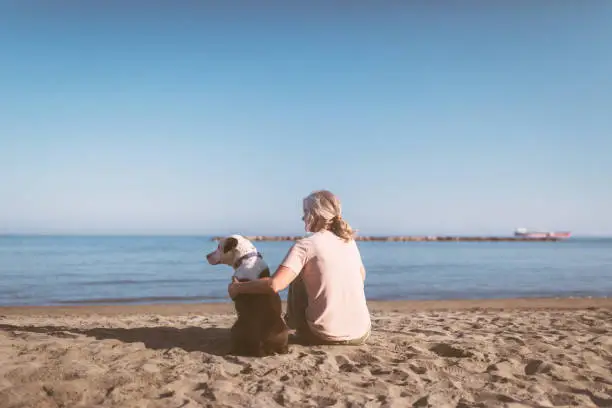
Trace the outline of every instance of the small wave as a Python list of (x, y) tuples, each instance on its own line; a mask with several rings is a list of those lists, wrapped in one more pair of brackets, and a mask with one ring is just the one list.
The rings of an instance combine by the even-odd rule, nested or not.
[(100, 298), (86, 299), (64, 300), (56, 300), (52, 303), (58, 304), (71, 305), (76, 305), (80, 304), (84, 305), (93, 304), (122, 304), (145, 303), (172, 302), (180, 302), (207, 301), (213, 301), (228, 300), (222, 297), (202, 296), (153, 296), (149, 297), (118, 298)]
[(180, 281), (175, 279), (144, 280), (125, 279), (121, 280), (94, 281), (78, 282), (74, 282), (75, 285), (81, 286), (114, 285), (131, 285), (154, 284), (174, 284), (178, 282), (182, 284), (187, 283), (200, 283), (203, 281), (195, 280), (189, 280), (181, 279)]

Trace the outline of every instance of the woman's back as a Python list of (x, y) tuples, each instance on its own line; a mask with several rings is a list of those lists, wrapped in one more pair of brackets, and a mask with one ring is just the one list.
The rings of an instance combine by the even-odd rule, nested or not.
[(363, 278), (361, 272), (363, 265), (358, 248), (354, 240), (345, 241), (328, 230), (322, 230), (298, 241), (289, 252), (282, 264), (301, 275), (308, 295), (308, 306), (306, 310), (306, 317), (311, 330), (321, 338), (329, 340), (345, 340), (359, 338), (370, 329), (370, 317), (365, 298)]

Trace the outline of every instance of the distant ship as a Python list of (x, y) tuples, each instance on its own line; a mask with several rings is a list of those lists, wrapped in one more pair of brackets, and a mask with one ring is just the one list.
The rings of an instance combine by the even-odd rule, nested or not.
[(571, 232), (568, 231), (554, 232), (530, 231), (525, 228), (517, 228), (513, 234), (518, 237), (531, 238), (549, 238), (566, 239), (571, 236)]

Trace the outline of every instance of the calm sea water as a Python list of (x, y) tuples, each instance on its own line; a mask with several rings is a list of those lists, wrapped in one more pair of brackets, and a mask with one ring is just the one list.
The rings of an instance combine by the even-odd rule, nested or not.
[[(181, 302), (228, 302), (227, 287), (232, 271), (228, 266), (209, 266), (203, 257), (217, 245), (207, 237), (40, 237), (0, 236), (0, 305), (38, 305)], [(558, 296), (562, 297), (612, 296), (612, 239), (572, 239), (562, 242), (485, 242), (473, 243), (451, 242), (444, 243), (434, 242), (412, 243), (358, 242), (367, 269), (366, 292), (369, 299), (436, 299)], [(292, 242), (255, 242), (272, 268), (276, 268)]]

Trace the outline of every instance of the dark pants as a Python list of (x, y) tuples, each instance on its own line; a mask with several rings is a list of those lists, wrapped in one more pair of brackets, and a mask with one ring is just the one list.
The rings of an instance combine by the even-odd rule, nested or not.
[(351, 340), (332, 341), (321, 339), (311, 331), (306, 318), (306, 311), (308, 304), (308, 297), (305, 285), (301, 276), (299, 275), (290, 285), (288, 290), (287, 307), (287, 312), (285, 318), (288, 326), (292, 329), (296, 330), (297, 337), (299, 343), (307, 345), (363, 345), (370, 335), (370, 331), (360, 338)]

